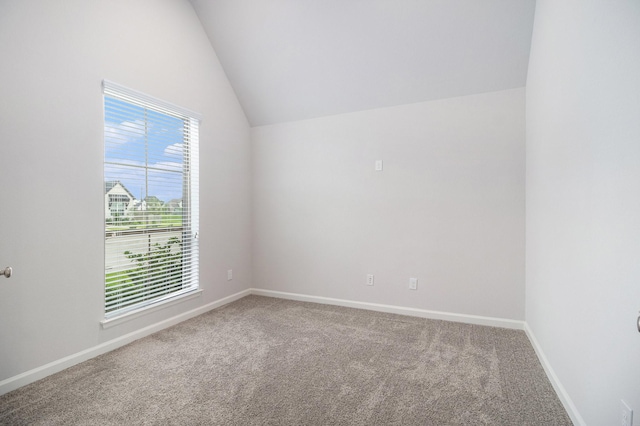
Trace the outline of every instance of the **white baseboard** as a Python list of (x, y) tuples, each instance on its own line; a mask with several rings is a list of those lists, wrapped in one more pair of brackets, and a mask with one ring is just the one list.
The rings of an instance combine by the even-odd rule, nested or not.
[(578, 426), (586, 426), (586, 423), (578, 411), (576, 407), (548, 361), (533, 332), (526, 321), (524, 330), (530, 341), (545, 371), (548, 378), (556, 392), (557, 395), (574, 424)]
[(522, 330), (524, 329), (524, 321), (499, 318), (470, 315), (452, 313), (389, 305), (356, 301), (315, 296), (252, 288), (251, 294), (285, 299), (318, 303), (370, 310), (424, 318), (451, 321), (472, 324)]
[(248, 289), (237, 293), (175, 316), (133, 332), (55, 361), (1, 381), (0, 382), (0, 395), (4, 394), (58, 372), (77, 364), (120, 347), (161, 330), (202, 314), (211, 310), (227, 304), (251, 294), (251, 290)]

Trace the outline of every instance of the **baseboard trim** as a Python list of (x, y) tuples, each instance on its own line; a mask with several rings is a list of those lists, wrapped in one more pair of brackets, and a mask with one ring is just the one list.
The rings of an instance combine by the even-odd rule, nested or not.
[(251, 290), (247, 289), (194, 309), (175, 316), (103, 343), (44, 365), (1, 381), (0, 382), (0, 395), (4, 394), (63, 370), (84, 361), (113, 350), (139, 339), (209, 311), (225, 305), (251, 294)]
[(310, 302), (355, 308), (418, 317), (480, 325), (522, 330), (524, 329), (524, 321), (490, 317), (452, 313), (389, 305), (323, 297), (253, 288), (251, 288), (251, 294), (285, 299)]
[(578, 426), (586, 426), (586, 423), (578, 411), (572, 400), (552, 368), (528, 323), (525, 322), (524, 330), (532, 345), (544, 370), (566, 411), (574, 424)]

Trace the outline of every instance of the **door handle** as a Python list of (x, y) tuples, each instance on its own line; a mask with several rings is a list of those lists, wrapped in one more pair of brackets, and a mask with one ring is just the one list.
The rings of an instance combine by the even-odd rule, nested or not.
[(0, 271), (0, 275), (2, 275), (7, 278), (10, 278), (12, 274), (12, 267), (7, 267)]

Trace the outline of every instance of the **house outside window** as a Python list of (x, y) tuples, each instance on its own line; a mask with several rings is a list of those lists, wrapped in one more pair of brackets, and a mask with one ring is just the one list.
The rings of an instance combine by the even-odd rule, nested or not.
[(105, 202), (105, 218), (108, 222), (110, 220), (113, 222), (120, 220), (122, 220), (131, 213), (131, 209), (135, 206), (135, 198), (120, 181), (112, 181), (110, 182), (105, 182), (105, 193), (106, 197)]

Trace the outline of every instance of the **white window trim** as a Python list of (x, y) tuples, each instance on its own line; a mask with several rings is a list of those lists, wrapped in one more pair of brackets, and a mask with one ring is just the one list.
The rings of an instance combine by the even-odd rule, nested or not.
[[(193, 111), (154, 97), (108, 80), (104, 79), (102, 83), (103, 95), (111, 96), (173, 116), (177, 114), (188, 117), (192, 122), (196, 121), (198, 128), (202, 115)], [(166, 308), (175, 304), (201, 296), (202, 290), (199, 284), (199, 277), (196, 277), (197, 286), (173, 293), (168, 294), (149, 304), (119, 313), (104, 313), (104, 319), (100, 322), (103, 330), (158, 310)], [(199, 239), (199, 213), (196, 213), (196, 219), (192, 223), (195, 227), (194, 236)], [(190, 173), (198, 173), (198, 164), (190, 166)], [(105, 299), (106, 291), (105, 284), (103, 281), (103, 304)], [(197, 150), (192, 160), (199, 161)], [(199, 200), (199, 195), (196, 191), (192, 196)], [(196, 133), (196, 144), (199, 144), (198, 137)], [(199, 275), (199, 266), (195, 273)], [(103, 272), (106, 265), (103, 264)]]
[(100, 321), (102, 328), (107, 329), (112, 327), (132, 320), (159, 310), (164, 309), (179, 303), (202, 296), (202, 289), (192, 289), (187, 292), (177, 295), (173, 295), (165, 300), (162, 300), (135, 310), (130, 311), (117, 316)]
[(202, 119), (202, 115), (198, 113), (182, 107), (129, 88), (105, 79), (102, 84), (104, 94), (112, 94), (136, 104), (140, 104), (171, 115), (175, 115), (177, 113), (196, 119), (199, 121)]

